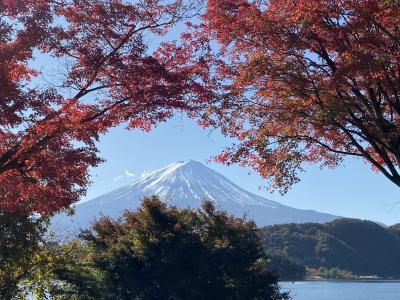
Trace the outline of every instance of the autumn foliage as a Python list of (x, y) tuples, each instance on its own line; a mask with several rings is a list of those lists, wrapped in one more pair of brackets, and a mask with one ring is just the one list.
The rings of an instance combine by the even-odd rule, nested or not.
[[(184, 37), (187, 42), (180, 49), (196, 44), (202, 51), (191, 47), (192, 55), (203, 59), (209, 66), (210, 74), (215, 80), (212, 104), (204, 115), (203, 124), (221, 127), (226, 135), (239, 138), (239, 142), (215, 158), (228, 164), (235, 163), (251, 166), (270, 181), (272, 188), (279, 188), (284, 192), (299, 179), (298, 174), (304, 163), (318, 164), (322, 167), (336, 167), (346, 155), (362, 158), (396, 185), (400, 186), (400, 12), (399, 1), (377, 0), (269, 0), (209, 0), (200, 25), (194, 26)], [(204, 52), (206, 43), (212, 46), (210, 51)]]
[[(181, 68), (175, 69), (168, 57), (159, 55), (157, 50), (150, 51), (145, 39), (151, 36), (164, 35), (172, 25), (195, 14), (196, 1), (161, 1), (147, 0), (128, 2), (121, 1), (83, 0), (60, 1), (44, 0), (8, 0), (0, 2), (0, 206), (3, 211), (35, 212), (50, 214), (77, 201), (84, 192), (89, 182), (88, 168), (96, 165), (102, 160), (98, 157), (95, 141), (111, 127), (126, 123), (128, 127), (149, 130), (151, 126), (170, 117), (175, 109), (187, 109), (195, 106), (195, 94), (203, 89), (191, 79), (194, 72), (201, 76), (199, 70)], [(43, 64), (55, 64), (54, 69), (61, 71), (55, 77), (42, 73)]]
[[(238, 138), (238, 142), (217, 157), (219, 161), (251, 166), (271, 183), (272, 188), (279, 188), (284, 192), (299, 179), (298, 174), (305, 163), (319, 164), (323, 167), (336, 167), (344, 156), (360, 157), (400, 187), (400, 158), (400, 6), (397, 0), (306, 0), (291, 1), (275, 0), (208, 0), (202, 18), (194, 21), (183, 35), (181, 43), (162, 43), (158, 46), (150, 43), (155, 36), (164, 36), (173, 25), (191, 18), (204, 1), (198, 0), (149, 0), (133, 1), (111, 0), (4, 0), (0, 5), (0, 210), (50, 214), (75, 203), (84, 193), (89, 182), (88, 170), (101, 162), (95, 144), (96, 140), (111, 127), (126, 124), (128, 128), (148, 130), (158, 122), (166, 120), (177, 110), (186, 111), (190, 117), (198, 117), (201, 126), (219, 126), (227, 136)], [(42, 71), (42, 64), (51, 64), (59, 73), (52, 77)]]

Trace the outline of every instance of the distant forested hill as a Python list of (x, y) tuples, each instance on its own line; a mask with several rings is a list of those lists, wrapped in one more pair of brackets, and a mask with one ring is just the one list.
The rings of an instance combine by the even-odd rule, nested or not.
[(388, 231), (395, 235), (400, 239), (400, 223), (389, 227), (388, 226)]
[(304, 224), (288, 224), (269, 226), (260, 229), (260, 234), (266, 251), (272, 255), (282, 255), (291, 259), (297, 263), (314, 268), (337, 268), (351, 272), (356, 275), (375, 275), (383, 277), (400, 277), (400, 224), (385, 228), (373, 222), (354, 219), (342, 218), (323, 224), (308, 223)]

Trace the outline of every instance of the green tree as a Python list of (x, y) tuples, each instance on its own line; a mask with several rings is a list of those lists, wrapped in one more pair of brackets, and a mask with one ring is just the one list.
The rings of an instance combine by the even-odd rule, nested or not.
[(47, 219), (36, 217), (29, 217), (18, 213), (0, 212), (0, 299), (12, 299), (18, 297), (22, 297), (22, 294), (27, 293), (36, 278), (38, 279), (45, 269), (44, 265), (48, 263), (48, 257), (43, 250), (45, 242), (43, 237), (47, 227)]
[(211, 202), (204, 202), (202, 209), (197, 210), (185, 209), (181, 210), (163, 203), (156, 197), (144, 199), (141, 207), (136, 211), (126, 211), (121, 219), (117, 220), (102, 218), (94, 222), (92, 228), (82, 233), (80, 242), (75, 252), (76, 257), (68, 265), (64, 265), (55, 272), (59, 281), (65, 284), (58, 292), (70, 299), (74, 297), (81, 299), (287, 299), (287, 295), (280, 293), (276, 276), (265, 268), (266, 256), (263, 250), (253, 222), (231, 216), (224, 212), (215, 209)]
[(289, 257), (279, 254), (269, 254), (269, 260), (267, 265), (269, 269), (273, 271), (278, 275), (280, 280), (300, 280), (304, 279), (306, 272), (305, 266), (297, 263)]

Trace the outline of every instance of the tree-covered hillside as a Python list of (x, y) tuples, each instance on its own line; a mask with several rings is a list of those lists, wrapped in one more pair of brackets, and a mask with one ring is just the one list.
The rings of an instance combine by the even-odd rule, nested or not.
[(391, 233), (395, 234), (400, 240), (400, 223), (399, 223), (397, 224), (396, 224), (392, 226), (388, 227), (388, 229)]
[(400, 277), (400, 224), (385, 228), (373, 222), (343, 218), (324, 224), (309, 223), (305, 224), (287, 224), (270, 226), (259, 229), (265, 250), (270, 254), (278, 254), (286, 256), (297, 262), (313, 268), (337, 268), (349, 271), (357, 275), (375, 275), (385, 277)]

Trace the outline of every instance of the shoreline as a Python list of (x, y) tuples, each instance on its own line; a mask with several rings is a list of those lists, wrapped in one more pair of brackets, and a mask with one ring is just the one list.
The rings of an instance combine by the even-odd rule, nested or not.
[(369, 278), (365, 279), (365, 278), (360, 279), (348, 278), (337, 279), (331, 278), (333, 279), (321, 278), (305, 278), (307, 279), (299, 280), (292, 280), (294, 281), (288, 280), (283, 280), (278, 282), (281, 283), (292, 283), (292, 284), (296, 283), (305, 282), (372, 282), (370, 283), (377, 282), (387, 282), (400, 283), (400, 279), (393, 279), (377, 278), (373, 279)]

